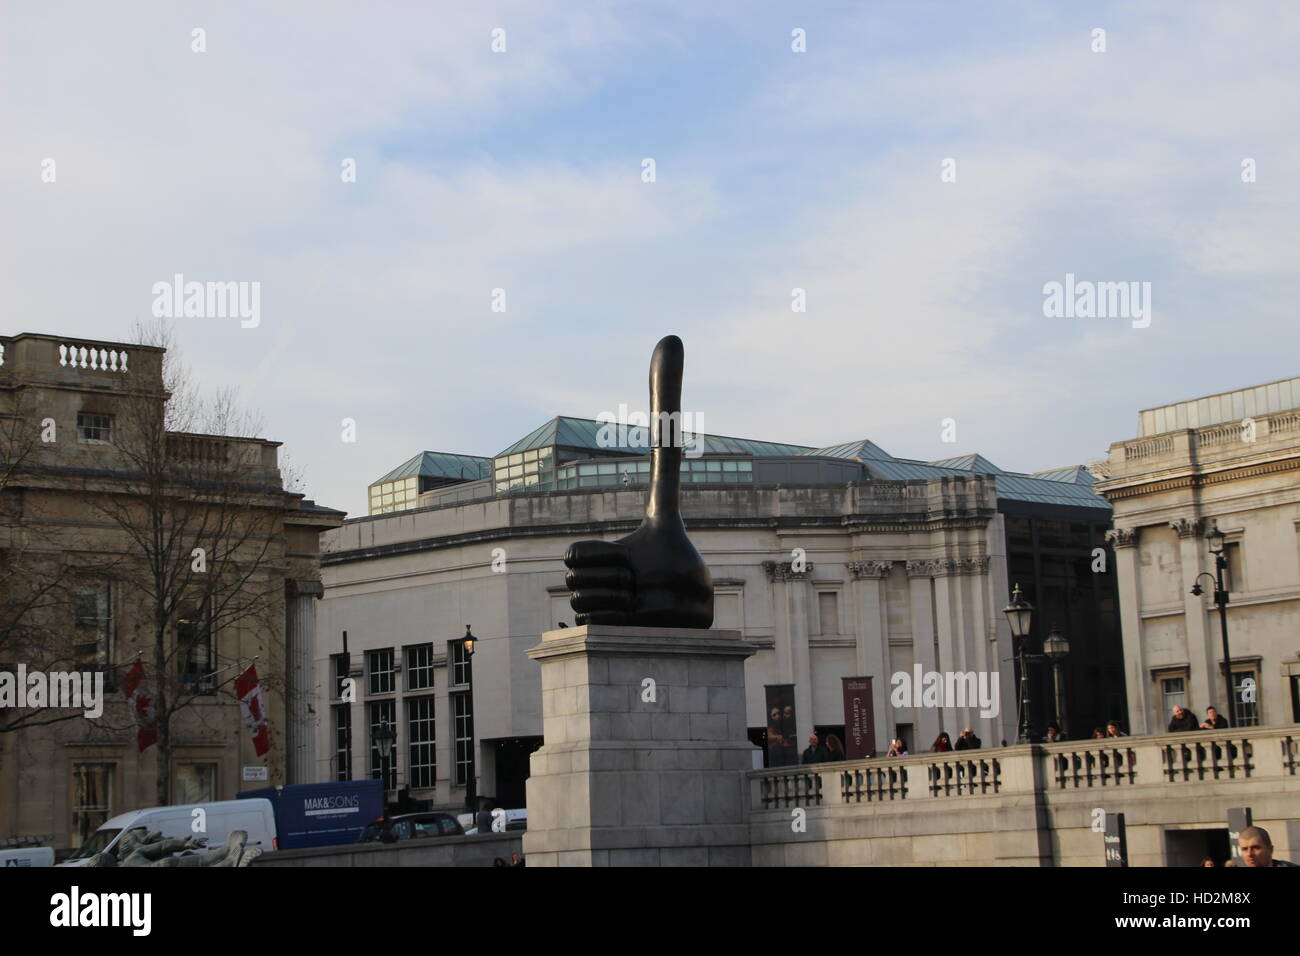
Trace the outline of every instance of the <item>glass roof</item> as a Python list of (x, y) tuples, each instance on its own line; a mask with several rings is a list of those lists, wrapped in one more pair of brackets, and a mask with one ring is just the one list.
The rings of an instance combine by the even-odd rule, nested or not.
[(941, 467), (948, 467), (985, 474), (999, 474), (1004, 473), (1001, 469), (977, 453), (952, 458), (933, 461), (929, 463)]
[[(641, 426), (626, 426), (620, 436), (618, 427), (600, 421), (566, 417), (556, 417), (494, 456), (499, 457), (549, 446), (564, 446), (608, 452), (621, 452), (644, 455), (648, 446), (648, 428)], [(703, 434), (703, 453), (712, 455), (791, 456), (811, 450), (810, 446), (779, 443)], [(615, 443), (602, 444), (599, 439), (602, 429), (607, 429), (605, 436), (614, 439)], [(616, 442), (620, 437), (626, 441), (621, 444)]]
[[(703, 435), (703, 454), (744, 456), (753, 458), (799, 456), (859, 461), (869, 477), (884, 480), (912, 480), (980, 474), (994, 476), (998, 497), (1033, 502), (1069, 505), (1109, 510), (1110, 504), (1092, 490), (1093, 476), (1081, 465), (1036, 472), (1030, 475), (1005, 471), (977, 453), (929, 462), (893, 457), (867, 438), (821, 448), (715, 435)], [(493, 457), (499, 457), (546, 447), (563, 446), (614, 455), (622, 454), (647, 455), (648, 429), (642, 426), (625, 428), (620, 437), (617, 426), (594, 420), (559, 416), (548, 421)], [(492, 459), (424, 451), (379, 480), (376, 484), (415, 475), (471, 480), (490, 477)], [(602, 445), (600, 439), (602, 428), (616, 443)]]
[(1053, 481), (1090, 485), (1094, 484), (1095, 478), (1084, 466), (1072, 466), (1066, 468), (1049, 470), (1032, 473), (1030, 477)]
[(490, 477), (492, 460), (486, 458), (428, 451), (423, 451), (377, 480), (372, 485), (414, 476), (463, 479), (467, 481)]
[(864, 439), (856, 441), (835, 445), (803, 452), (801, 454), (810, 456), (842, 458), (882, 460), (892, 460), (892, 456), (869, 440)]

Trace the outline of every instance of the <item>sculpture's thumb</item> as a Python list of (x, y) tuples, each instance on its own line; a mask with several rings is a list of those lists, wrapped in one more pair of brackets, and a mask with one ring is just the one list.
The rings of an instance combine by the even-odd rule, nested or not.
[(649, 377), (651, 446), (651, 469), (646, 514), (651, 518), (679, 515), (680, 470), (683, 454), (683, 435), (681, 423), (681, 393), (684, 364), (684, 349), (681, 339), (670, 334), (659, 341), (652, 356)]

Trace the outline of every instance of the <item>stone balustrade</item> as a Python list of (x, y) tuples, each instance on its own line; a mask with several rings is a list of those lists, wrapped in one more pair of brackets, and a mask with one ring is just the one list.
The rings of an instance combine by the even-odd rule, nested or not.
[[(1133, 865), (1165, 865), (1164, 830), (1225, 828), (1227, 807), (1253, 806), (1257, 822), (1288, 820), (1273, 834), (1280, 858), (1300, 856), (1300, 725), (1074, 741), (774, 768), (749, 772), (751, 833), (755, 865), (797, 863), (1038, 865), (1103, 863), (1100, 836), (1095, 830), (1096, 809), (1126, 813)], [(805, 810), (805, 828), (792, 827), (792, 810)]]
[(106, 348), (95, 345), (84, 345), (76, 343), (66, 342), (58, 344), (60, 366), (107, 372), (128, 373), (128, 355), (126, 349)]

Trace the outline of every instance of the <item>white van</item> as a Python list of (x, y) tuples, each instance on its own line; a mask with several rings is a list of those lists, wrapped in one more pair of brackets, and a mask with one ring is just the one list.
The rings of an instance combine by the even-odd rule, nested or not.
[(24, 848), (0, 850), (0, 869), (7, 867), (46, 867), (54, 865), (54, 850), (50, 847), (28, 847)]
[[(108, 820), (67, 860), (58, 866), (86, 866), (91, 858), (105, 851), (114, 852), (122, 834), (131, 830), (157, 831), (168, 837), (207, 836), (207, 849), (215, 849), (225, 843), (233, 830), (246, 830), (248, 846), (260, 846), (266, 853), (278, 848), (277, 835), (273, 806), (266, 798), (250, 798), (212, 803), (149, 808), (121, 814)], [(204, 810), (204, 831), (195, 831), (195, 809)]]

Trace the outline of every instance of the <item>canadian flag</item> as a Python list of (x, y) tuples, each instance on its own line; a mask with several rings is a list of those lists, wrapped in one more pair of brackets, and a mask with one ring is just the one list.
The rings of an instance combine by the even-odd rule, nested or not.
[(157, 727), (154, 696), (149, 692), (145, 679), (143, 663), (138, 659), (127, 673), (122, 683), (122, 689), (128, 701), (137, 732), (138, 751), (142, 752), (157, 742)]
[(258, 679), (255, 665), (251, 665), (235, 681), (235, 692), (240, 701), (244, 718), (252, 733), (256, 754), (261, 757), (269, 750), (269, 728), (262, 691)]

